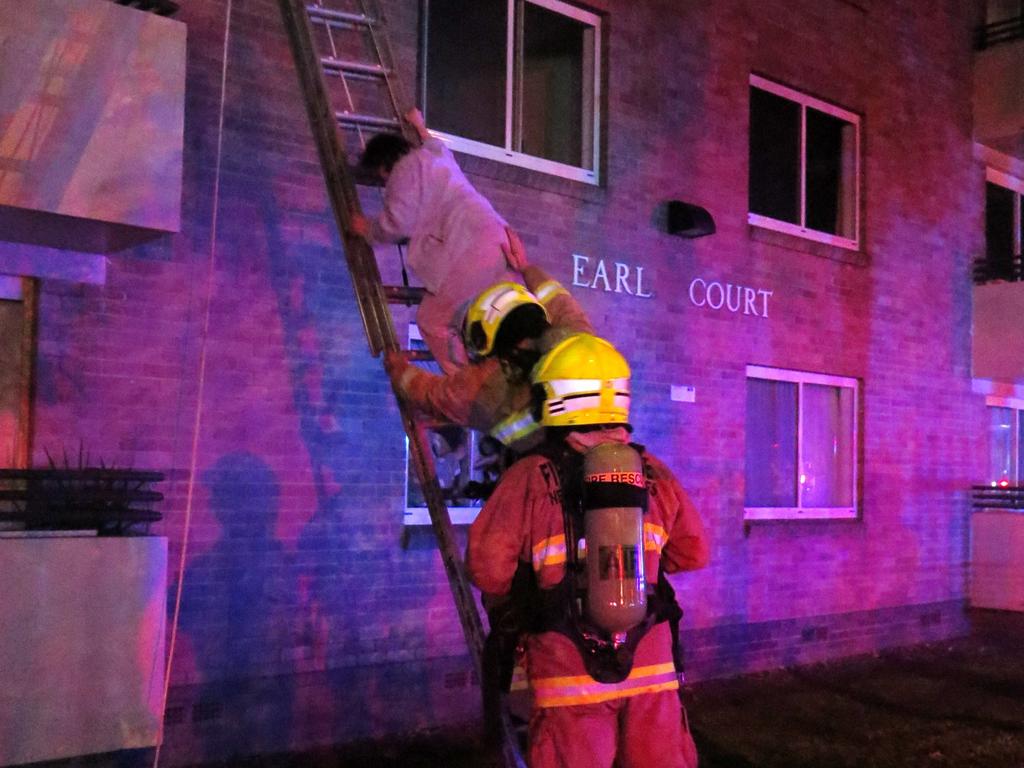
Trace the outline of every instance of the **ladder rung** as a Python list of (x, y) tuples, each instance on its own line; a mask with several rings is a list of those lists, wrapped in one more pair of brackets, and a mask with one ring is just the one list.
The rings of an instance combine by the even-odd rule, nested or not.
[(347, 112), (336, 112), (334, 117), (344, 126), (367, 126), (381, 128), (387, 128), (400, 129), (401, 125), (399, 119), (379, 116)]
[(390, 303), (420, 303), (425, 293), (425, 289), (421, 287), (401, 286), (382, 286), (385, 298)]
[(386, 68), (379, 64), (374, 64), (362, 62), (343, 60), (328, 56), (323, 56), (320, 60), (325, 70), (338, 71), (382, 78), (386, 76), (389, 72)]
[(370, 17), (363, 14), (350, 13), (327, 8), (313, 4), (307, 6), (307, 11), (311, 18), (344, 23), (355, 25), (365, 25), (369, 26), (375, 23), (375, 20)]
[(428, 362), (435, 361), (433, 355), (427, 350), (406, 350), (405, 353), (407, 359), (411, 361)]

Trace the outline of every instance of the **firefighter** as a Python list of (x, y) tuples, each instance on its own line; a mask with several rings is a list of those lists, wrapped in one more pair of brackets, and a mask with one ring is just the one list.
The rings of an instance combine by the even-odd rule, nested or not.
[(698, 760), (679, 697), (678, 622), (681, 614), (665, 574), (705, 567), (709, 556), (704, 529), (694, 505), (666, 465), (629, 440), (630, 366), (609, 342), (583, 333), (564, 340), (544, 355), (533, 372), (534, 390), (546, 437), (543, 445), (507, 470), (468, 533), (467, 566), (470, 578), (482, 592), (491, 617), (512, 615), (520, 630), (532, 700), (529, 730), (529, 764), (534, 768), (693, 768)]
[(470, 365), (445, 376), (438, 376), (410, 363), (401, 352), (388, 353), (384, 363), (395, 382), (398, 394), (428, 416), (484, 432), (518, 454), (536, 446), (542, 438), (542, 431), (531, 413), (529, 373), (540, 356), (568, 336), (579, 333), (592, 333), (593, 329), (585, 313), (567, 290), (539, 267), (529, 264), (523, 245), (514, 231), (507, 230), (510, 246), (506, 254), (509, 265), (521, 275), (527, 287), (507, 281), (490, 286), (478, 295), (468, 307), (463, 329), (463, 339), (472, 361)]

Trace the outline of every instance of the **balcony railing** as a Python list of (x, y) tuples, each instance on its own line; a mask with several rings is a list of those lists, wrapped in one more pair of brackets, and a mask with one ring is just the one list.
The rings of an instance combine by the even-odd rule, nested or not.
[(976, 509), (1003, 509), (1024, 511), (1024, 485), (974, 485), (972, 489), (972, 506)]
[(993, 282), (1017, 282), (1024, 281), (1024, 266), (1021, 255), (1017, 255), (1009, 259), (993, 259), (986, 257), (981, 257), (975, 260), (973, 266), (973, 282), (977, 285)]
[(0, 469), (0, 528), (13, 526), (30, 530), (95, 530), (101, 535), (126, 535), (147, 533), (149, 524), (161, 520), (161, 514), (152, 506), (164, 497), (150, 486), (165, 479), (160, 472), (83, 466), (79, 468), (55, 469)]
[(1007, 42), (1024, 37), (1024, 15), (987, 24), (978, 29), (976, 44), (979, 51), (1000, 43)]

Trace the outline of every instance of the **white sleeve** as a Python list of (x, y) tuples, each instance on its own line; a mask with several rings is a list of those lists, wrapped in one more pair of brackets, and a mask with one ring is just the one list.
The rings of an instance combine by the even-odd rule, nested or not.
[(394, 166), (385, 188), (383, 209), (380, 216), (371, 222), (371, 239), (377, 243), (390, 243), (399, 242), (411, 236), (416, 229), (422, 206), (423, 187), (422, 168), (418, 158), (406, 156)]

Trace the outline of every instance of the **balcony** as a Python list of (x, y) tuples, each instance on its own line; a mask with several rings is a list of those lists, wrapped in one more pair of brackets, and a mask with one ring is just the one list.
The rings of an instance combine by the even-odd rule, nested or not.
[(1024, 14), (1019, 13), (1013, 17), (1000, 19), (981, 27), (978, 34), (974, 76), (974, 101), (975, 139), (981, 143), (1006, 154), (1024, 159)]
[(1020, 318), (1024, 316), (1024, 286), (1020, 257), (1009, 264), (997, 264), (981, 262), (975, 264), (975, 285), (973, 289), (973, 333), (972, 360), (974, 377), (1009, 383), (1024, 380), (1024, 335), (1020, 331)]

